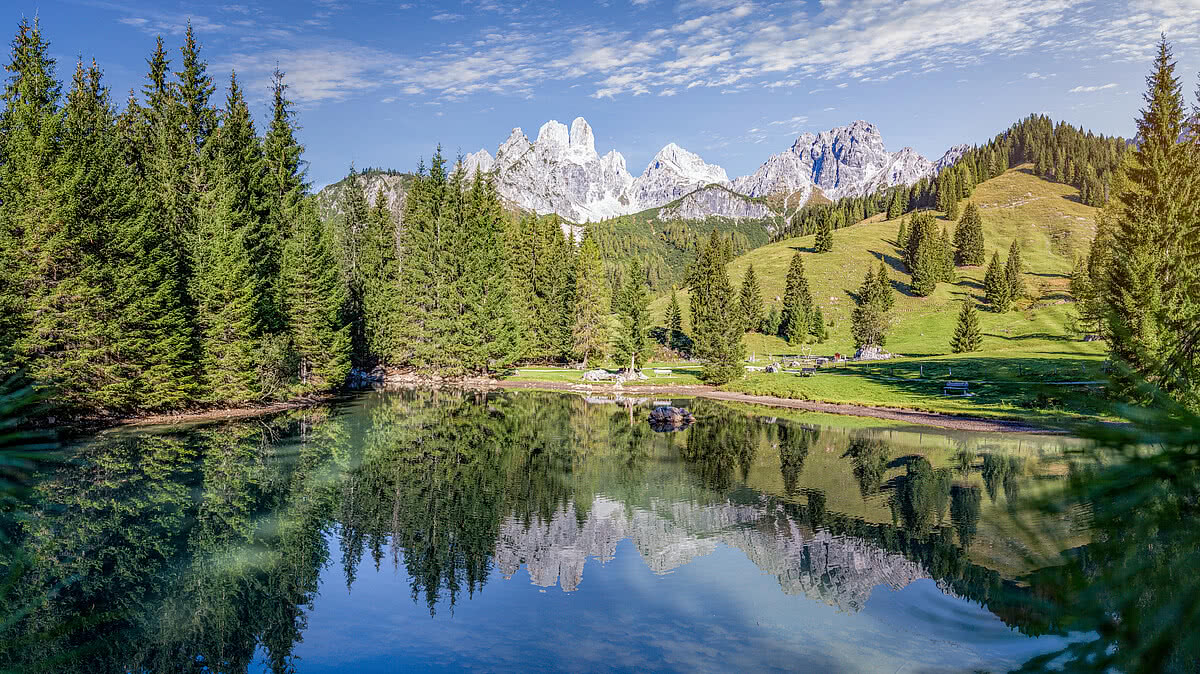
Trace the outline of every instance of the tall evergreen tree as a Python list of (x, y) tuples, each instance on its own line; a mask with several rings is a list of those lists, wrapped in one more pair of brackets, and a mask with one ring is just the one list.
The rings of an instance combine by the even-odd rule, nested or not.
[(994, 252), (993, 257), (985, 272), (985, 286), (986, 298), (995, 313), (1003, 313), (1008, 310), (1011, 300), (1011, 287), (1004, 267), (1001, 262), (998, 252)]
[(887, 269), (887, 265), (885, 261), (881, 259), (876, 276), (877, 291), (881, 307), (886, 311), (890, 311), (894, 307), (895, 301), (895, 297)]
[(953, 283), (955, 280), (955, 270), (954, 257), (955, 251), (947, 228), (943, 227), (941, 233), (938, 250), (939, 258), (939, 282)]
[(9, 74), (3, 93), (4, 108), (0, 115), (0, 375), (7, 375), (17, 367), (26, 365), (30, 354), (39, 349), (39, 330), (30, 325), (47, 299), (48, 285), (57, 276), (59, 229), (55, 216), (58, 159), (60, 151), (60, 130), (63, 120), (60, 108), (61, 88), (55, 76), (55, 62), (37, 24), (23, 19), (12, 42), (10, 60), (5, 69)]
[(887, 214), (887, 219), (891, 220), (901, 217), (905, 211), (906, 201), (904, 198), (904, 190), (898, 187), (894, 188), (893, 195), (888, 207)]
[(722, 384), (744, 376), (743, 360), (745, 353), (744, 336), (740, 303), (727, 273), (724, 247), (718, 233), (714, 228), (707, 246), (703, 248), (689, 279), (691, 294), (692, 328), (696, 355), (705, 362), (701, 378), (710, 383)]
[(801, 255), (798, 251), (792, 258), (786, 279), (785, 294), (783, 300), (784, 304), (781, 321), (780, 335), (791, 344), (804, 343), (810, 331), (813, 303)]
[[(513, 322), (508, 285), (504, 280), (508, 265), (503, 207), (492, 177), (476, 172), (466, 196), (467, 211), (464, 228), (453, 248), (462, 262), (454, 281), (460, 300), (460, 311), (454, 324), (451, 338), (461, 340), (463, 345), (460, 355), (462, 367), (468, 372), (485, 374), (506, 366), (515, 358), (518, 326)], [(564, 306), (576, 296), (572, 291), (569, 298), (564, 298)], [(568, 285), (574, 281), (566, 279)]]
[(834, 214), (820, 220), (814, 244), (814, 252), (819, 253), (828, 252), (832, 250), (833, 244), (833, 238), (832, 234), (833, 226), (833, 220), (839, 214)]
[(953, 353), (968, 353), (978, 351), (982, 344), (982, 337), (977, 314), (975, 310), (973, 300), (969, 297), (962, 301), (962, 307), (960, 311), (954, 335), (951, 341), (951, 349)]
[(287, 321), (297, 358), (297, 376), (302, 390), (324, 390), (342, 386), (350, 369), (350, 329), (343, 319), (344, 289), (334, 251), (336, 245), (331, 231), (322, 225), (311, 200), (304, 200), (299, 205), (293, 234), (287, 242), (282, 263), (282, 287), (286, 289), (285, 306)]
[[(576, 304), (573, 329), (574, 350), (586, 367), (593, 358), (602, 360), (610, 341), (608, 329), (609, 288), (599, 250), (594, 238), (589, 231), (582, 242), (576, 263), (575, 284), (575, 300)], [(678, 305), (672, 292), (673, 308), (678, 313)]]
[(258, 393), (255, 354), (258, 330), (256, 306), (257, 286), (244, 241), (245, 228), (236, 205), (237, 193), (234, 176), (226, 174), (201, 199), (198, 210), (199, 235), (196, 253), (194, 286), (203, 395), (213, 402), (239, 402), (253, 399)]
[(979, 266), (985, 263), (985, 247), (981, 216), (979, 210), (973, 202), (968, 202), (962, 217), (955, 230), (955, 262), (959, 265)]
[(1020, 241), (1015, 238), (1010, 247), (1005, 269), (1005, 277), (1009, 286), (1009, 298), (1014, 301), (1025, 296), (1026, 290), (1023, 278), (1024, 267), (1022, 260)]
[(270, 228), (264, 192), (264, 165), (261, 141), (258, 137), (251, 114), (235, 73), (231, 73), (225, 104), (219, 115), (219, 124), (206, 148), (213, 166), (214, 181), (224, 178), (231, 182), (234, 209), (241, 227), (245, 230), (241, 235), (249, 257), (255, 284), (256, 321), (263, 332), (282, 329), (282, 320), (273, 293), (277, 283), (277, 273), (282, 241), (279, 233)]
[(901, 218), (901, 220), (897, 234), (897, 245), (899, 248), (907, 250), (909, 238), (909, 232), (906, 218)]
[(272, 116), (262, 142), (263, 160), (262, 189), (266, 219), (259, 232), (248, 240), (255, 246), (254, 255), (257, 276), (264, 280), (274, 280), (274, 286), (267, 291), (274, 304), (266, 310), (264, 318), (270, 322), (272, 315), (271, 307), (275, 308), (274, 316), (282, 316), (278, 309), (282, 306), (284, 289), (279, 280), (281, 276), (279, 265), (284, 242), (293, 235), (300, 215), (301, 204), (308, 188), (305, 165), (302, 158), (303, 149), (296, 137), (297, 129), (292, 101), (287, 97), (287, 86), (283, 71), (276, 69), (272, 75)]
[[(868, 270), (856, 296), (856, 306), (851, 315), (851, 333), (854, 339), (856, 348), (881, 347), (886, 343), (887, 332), (890, 325), (889, 310), (889, 302), (892, 292), (890, 286), (885, 288), (880, 282), (880, 276)], [(887, 274), (881, 269), (885, 279)]]
[(762, 293), (755, 274), (753, 264), (750, 263), (744, 276), (740, 294), (740, 306), (743, 319), (744, 331), (749, 332), (759, 329), (763, 315), (763, 304)]
[(363, 183), (352, 164), (343, 191), (343, 212), (336, 230), (336, 257), (340, 263), (343, 282), (345, 287), (343, 315), (350, 328), (352, 364), (361, 368), (367, 366), (372, 360), (367, 338), (366, 317), (363, 298), (365, 279), (363, 253), (364, 237), (369, 226), (370, 208)]
[(614, 345), (614, 358), (619, 366), (639, 371), (653, 352), (649, 336), (649, 297), (644, 273), (636, 259), (631, 263), (625, 284), (613, 302), (621, 322), (621, 328)]
[(1200, 219), (1196, 210), (1200, 194), (1200, 170), (1196, 121), (1188, 125), (1172, 50), (1165, 37), (1160, 41), (1152, 72), (1147, 78), (1146, 103), (1137, 122), (1138, 142), (1121, 171), (1106, 213), (1110, 222), (1106, 235), (1114, 251), (1104, 268), (1103, 288), (1112, 356), (1123, 365), (1114, 381), (1119, 394), (1137, 398), (1137, 379), (1144, 378), (1169, 395), (1194, 408), (1200, 409), (1200, 283)]
[(677, 351), (683, 351), (686, 347), (683, 329), (683, 314), (678, 299), (675, 287), (672, 287), (671, 295), (666, 316), (666, 326), (668, 333), (669, 347)]
[(361, 240), (361, 304), (363, 316), (363, 331), (367, 349), (371, 359), (384, 364), (396, 364), (402, 353), (401, 337), (399, 329), (401, 324), (400, 266), (397, 250), (396, 227), (387, 208), (386, 197), (381, 189), (376, 195), (374, 207), (369, 210)]
[(920, 296), (927, 296), (933, 293), (938, 284), (945, 276), (945, 250), (937, 231), (935, 219), (929, 212), (922, 212), (913, 217), (909, 237), (906, 260), (912, 280), (911, 287), (914, 294)]

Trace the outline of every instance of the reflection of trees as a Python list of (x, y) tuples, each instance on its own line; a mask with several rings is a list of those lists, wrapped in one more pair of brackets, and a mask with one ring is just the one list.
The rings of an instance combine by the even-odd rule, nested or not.
[(1019, 496), (1019, 481), (1023, 474), (1024, 462), (1021, 457), (994, 453), (987, 453), (983, 457), (982, 476), (991, 502), (996, 502), (998, 491), (1002, 488), (1009, 503), (1013, 504)]
[[(964, 551), (975, 532), (980, 510), (980, 489), (950, 485), (950, 471), (934, 469), (924, 458), (905, 459), (904, 474), (883, 485), (892, 449), (871, 432), (827, 433), (783, 420), (772, 424), (719, 404), (696, 401), (697, 424), (679, 434), (653, 434), (640, 411), (588, 403), (579, 397), (538, 393), (492, 396), (477, 393), (427, 392), (371, 396), (353, 402), (352, 414), (315, 410), (258, 421), (214, 425), (187, 432), (125, 434), (101, 437), (80, 451), (76, 463), (55, 472), (39, 488), (36, 512), (18, 532), (13, 550), (0, 550), (0, 572), (21, 571), (19, 557), (29, 561), (19, 583), (21, 606), (54, 591), (55, 596), (0, 634), (0, 669), (66, 671), (245, 671), (256, 651), (265, 653), (271, 671), (288, 671), (333, 544), (339, 547), (343, 579), (352, 590), (362, 564), (394, 565), (410, 578), (413, 600), (434, 611), (481, 590), (493, 568), (499, 528), (544, 523), (569, 511), (586, 521), (594, 494), (618, 492), (625, 507), (646, 496), (646, 478), (655, 479), (676, 501), (719, 506), (735, 502), (741, 512), (761, 512), (761, 531), (822, 532), (910, 559), (955, 593), (987, 605), (1012, 623), (1044, 625), (994, 572), (970, 563)], [(826, 457), (809, 453), (819, 440), (844, 452), (864, 497), (887, 488), (896, 522), (876, 525), (837, 512), (839, 494), (804, 487), (805, 463)], [(744, 486), (756, 458), (771, 460), (776, 446), (786, 498), (775, 498)], [(989, 495), (1018, 479), (1022, 467), (984, 458)], [(682, 459), (683, 480), (671, 460), (675, 451)]]
[(786, 494), (791, 497), (794, 493), (806, 459), (811, 448), (819, 439), (820, 434), (819, 430), (786, 423), (779, 423), (773, 427), (778, 430), (776, 440), (779, 450), (781, 472)]
[(950, 508), (951, 520), (958, 534), (959, 544), (964, 548), (968, 548), (976, 532), (982, 509), (982, 497), (979, 487), (955, 485), (950, 488), (951, 504)]
[(175, 671), (202, 667), (215, 671), (244, 671), (261, 643), (274, 671), (285, 671), (304, 624), (300, 607), (311, 601), (326, 553), (320, 531), (309, 522), (326, 520), (323, 480), (315, 474), (329, 453), (315, 438), (285, 460), (280, 454), (296, 449), (271, 443), (296, 431), (295, 415), (263, 425), (228, 424), (193, 432), (104, 436), (79, 450), (75, 462), (50, 476), (37, 487), (36, 516), (21, 533), (20, 550), (30, 561), (20, 584), (28, 598), (52, 597), (0, 634), (0, 666), (23, 671)]
[(934, 469), (927, 459), (916, 456), (904, 458), (906, 473), (893, 479), (889, 483), (892, 491), (890, 503), (894, 521), (902, 522), (904, 527), (910, 531), (923, 532), (944, 522), (946, 511), (950, 498), (951, 475), (949, 469)]
[(697, 415), (699, 420), (688, 429), (686, 443), (681, 452), (689, 470), (693, 471), (705, 486), (717, 492), (727, 491), (734, 485), (735, 469), (740, 469), (744, 476), (753, 462), (757, 448), (750, 438), (751, 425), (747, 416), (716, 405), (706, 405)]
[(881, 440), (866, 432), (855, 434), (851, 436), (848, 447), (843, 456), (850, 458), (854, 475), (859, 485), (860, 492), (864, 500), (879, 491), (888, 467), (890, 456), (890, 448)]

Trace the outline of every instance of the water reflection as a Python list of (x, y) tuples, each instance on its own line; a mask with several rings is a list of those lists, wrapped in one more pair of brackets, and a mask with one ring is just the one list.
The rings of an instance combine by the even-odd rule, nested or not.
[(330, 592), (358, 592), (363, 570), (395, 569), (407, 581), (412, 601), (433, 615), (449, 614), (487, 588), (524, 570), (535, 587), (587, 590), (585, 575), (605, 573), (587, 562), (610, 563), (625, 540), (653, 573), (671, 573), (723, 549), (735, 550), (788, 594), (802, 596), (852, 615), (863, 611), (877, 587), (899, 590), (927, 578), (947, 596), (976, 603), (1028, 635), (1060, 630), (1065, 622), (1048, 620), (1016, 578), (1033, 570), (996, 554), (1014, 543), (988, 522), (990, 509), (1011, 501), (1045, 458), (1058, 456), (1057, 440), (999, 450), (992, 439), (929, 435), (888, 428), (835, 429), (816, 422), (763, 417), (761, 411), (701, 401), (691, 403), (699, 422), (685, 431), (658, 435), (645, 420), (647, 410), (564, 394), (377, 393), (340, 408), (289, 413), (265, 420), (159, 431), (106, 434), (78, 448), (73, 463), (56, 469), (37, 486), (34, 513), (13, 528), (15, 539), (0, 559), (9, 578), (0, 625), (0, 666), (17, 671), (245, 671), (258, 659), (272, 672), (292, 671), (317, 599)]

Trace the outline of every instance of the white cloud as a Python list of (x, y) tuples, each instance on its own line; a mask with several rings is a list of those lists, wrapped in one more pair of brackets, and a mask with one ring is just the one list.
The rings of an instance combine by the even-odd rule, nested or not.
[(1103, 85), (1083, 86), (1077, 86), (1069, 90), (1069, 93), (1089, 93), (1114, 88), (1118, 86), (1116, 83), (1108, 83)]
[(456, 13), (442, 12), (434, 15), (430, 17), (432, 20), (442, 22), (451, 22), (460, 20), (464, 18), (464, 16)]

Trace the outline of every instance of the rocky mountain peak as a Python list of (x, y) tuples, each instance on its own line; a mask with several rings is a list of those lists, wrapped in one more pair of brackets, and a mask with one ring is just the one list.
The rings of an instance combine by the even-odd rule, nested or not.
[(578, 117), (573, 120), (571, 125), (569, 137), (569, 145), (574, 154), (581, 155), (585, 157), (597, 157), (593, 131), (591, 127), (583, 117)]

